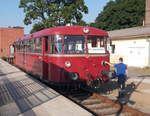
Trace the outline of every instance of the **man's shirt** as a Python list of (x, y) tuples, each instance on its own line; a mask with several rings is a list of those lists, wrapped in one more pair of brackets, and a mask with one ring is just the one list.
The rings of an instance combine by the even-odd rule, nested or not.
[(123, 63), (119, 63), (114, 65), (116, 73), (117, 76), (121, 78), (125, 78), (126, 74), (127, 66)]

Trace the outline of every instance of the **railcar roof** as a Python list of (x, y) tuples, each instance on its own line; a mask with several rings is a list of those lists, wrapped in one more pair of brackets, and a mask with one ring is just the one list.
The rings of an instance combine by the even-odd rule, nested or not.
[(84, 26), (63, 26), (59, 27), (55, 27), (46, 29), (36, 32), (32, 34), (26, 35), (22, 37), (15, 41), (17, 41), (26, 40), (32, 38), (44, 36), (59, 34), (62, 35), (85, 35), (85, 33), (84, 34), (83, 29), (88, 29), (89, 31), (90, 32), (86, 33), (86, 35), (91, 35), (104, 36), (108, 36), (108, 33), (106, 31), (96, 28)]

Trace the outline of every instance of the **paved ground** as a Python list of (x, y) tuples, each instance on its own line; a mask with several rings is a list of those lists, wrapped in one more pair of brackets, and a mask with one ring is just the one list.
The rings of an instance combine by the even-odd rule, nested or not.
[[(146, 72), (141, 70), (138, 70), (133, 68), (129, 68), (129, 77), (126, 83), (126, 93), (125, 100), (127, 104), (128, 105), (143, 112), (150, 114), (150, 72)], [(100, 91), (105, 95), (114, 100), (118, 100), (118, 96), (117, 81), (115, 78), (113, 81), (109, 83), (102, 87), (104, 88), (103, 91)]]
[(76, 115), (85, 116), (91, 116), (91, 114), (74, 103), (62, 96), (58, 93), (52, 89), (41, 83), (35, 79), (32, 78), (28, 75), (16, 68), (17, 67), (12, 66), (4, 61), (0, 59), (0, 116), (14, 116), (18, 115), (21, 116), (78, 116)]

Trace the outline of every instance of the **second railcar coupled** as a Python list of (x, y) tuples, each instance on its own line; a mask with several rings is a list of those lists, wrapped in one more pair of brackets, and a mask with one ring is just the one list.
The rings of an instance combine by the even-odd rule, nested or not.
[(85, 83), (89, 85), (93, 84), (95, 81), (94, 87), (98, 86), (100, 82), (105, 82), (109, 80), (109, 66), (103, 65), (102, 61), (109, 61), (110, 55), (108, 49), (111, 44), (110, 40), (108, 37), (108, 33), (102, 30), (96, 28), (81, 26), (64, 26), (60, 27), (51, 28), (39, 31), (29, 35), (24, 36), (15, 41), (15, 64), (21, 68), (35, 75), (37, 75), (44, 80), (52, 84), (65, 84), (75, 82), (80, 82)]

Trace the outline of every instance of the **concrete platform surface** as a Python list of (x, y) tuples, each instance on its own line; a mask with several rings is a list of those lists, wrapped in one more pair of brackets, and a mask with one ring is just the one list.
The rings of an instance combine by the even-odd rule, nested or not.
[(18, 116), (16, 115), (23, 116), (92, 116), (92, 114), (88, 112), (76, 104), (61, 95), (52, 89), (41, 83), (35, 79), (30, 77), (30, 76), (15, 67), (0, 59), (0, 116)]

